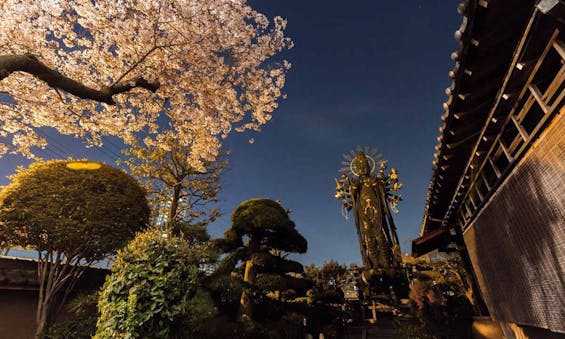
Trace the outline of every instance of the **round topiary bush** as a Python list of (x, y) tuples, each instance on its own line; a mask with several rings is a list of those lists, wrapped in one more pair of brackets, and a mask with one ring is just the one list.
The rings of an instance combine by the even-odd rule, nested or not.
[(131, 177), (122, 171), (104, 164), (85, 161), (63, 160), (33, 162), (28, 168), (19, 167), (16, 174), (10, 177), (11, 183), (0, 190), (0, 249), (20, 247), (36, 250), (38, 265), (39, 294), (36, 320), (38, 337), (48, 335), (49, 330), (76, 283), (88, 265), (112, 255), (134, 237), (137, 232), (147, 227), (150, 215), (150, 209), (147, 202), (145, 190)]
[(145, 190), (130, 176), (123, 171), (104, 164), (70, 160), (53, 160), (32, 163), (28, 168), (19, 168), (16, 174), (10, 177), (11, 183), (0, 191), (0, 244), (5, 247), (16, 246), (34, 249), (38, 251), (51, 251), (63, 253), (67, 256), (80, 253), (82, 262), (102, 259), (115, 252), (133, 238), (137, 232), (147, 227), (150, 215), (150, 209), (147, 202)]

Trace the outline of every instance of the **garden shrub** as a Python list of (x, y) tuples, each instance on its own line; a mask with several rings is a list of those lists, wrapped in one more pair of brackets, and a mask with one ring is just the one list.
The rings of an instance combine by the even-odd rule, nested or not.
[(184, 319), (190, 316), (190, 302), (198, 288), (198, 254), (182, 239), (157, 230), (152, 230), (138, 235), (125, 249), (119, 251), (112, 269), (112, 274), (108, 276), (102, 290), (98, 305), (100, 316), (97, 323), (97, 330), (95, 338), (176, 338)]

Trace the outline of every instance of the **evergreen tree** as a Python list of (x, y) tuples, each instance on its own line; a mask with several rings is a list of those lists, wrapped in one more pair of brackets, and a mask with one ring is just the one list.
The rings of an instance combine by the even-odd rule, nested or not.
[(235, 270), (239, 262), (243, 262), (242, 278), (245, 286), (241, 295), (238, 315), (240, 320), (273, 320), (287, 311), (292, 305), (291, 301), (297, 296), (305, 292), (309, 287), (308, 281), (302, 278), (303, 266), (297, 262), (286, 258), (288, 253), (304, 253), (307, 249), (307, 241), (298, 231), (295, 227), (295, 223), (290, 219), (287, 211), (277, 202), (267, 199), (250, 199), (240, 204), (234, 211), (231, 218), (233, 226), (225, 232), (224, 238), (218, 240), (217, 244), (227, 255), (218, 267), (215, 275), (226, 275)]

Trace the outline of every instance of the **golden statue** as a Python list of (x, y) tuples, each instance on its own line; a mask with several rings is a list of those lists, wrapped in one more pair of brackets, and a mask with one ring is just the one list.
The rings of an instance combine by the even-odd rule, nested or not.
[(356, 151), (345, 155), (340, 180), (336, 179), (336, 198), (343, 201), (342, 209), (344, 216), (348, 217), (349, 211), (353, 211), (354, 219), (358, 235), (361, 254), (364, 267), (362, 278), (368, 284), (372, 286), (377, 279), (377, 284), (386, 285), (390, 284), (397, 274), (401, 264), (401, 256), (398, 238), (390, 210), (397, 212), (396, 206), (401, 199), (401, 195), (392, 194), (403, 187), (398, 181), (397, 171), (393, 168), (387, 172), (386, 161), (380, 159), (375, 150), (362, 149), (358, 147)]

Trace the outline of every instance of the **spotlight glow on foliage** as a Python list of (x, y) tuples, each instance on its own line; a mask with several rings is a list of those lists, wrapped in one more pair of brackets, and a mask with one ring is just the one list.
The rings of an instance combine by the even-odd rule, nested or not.
[(101, 164), (96, 162), (71, 162), (66, 164), (66, 168), (73, 170), (97, 170), (101, 168)]

